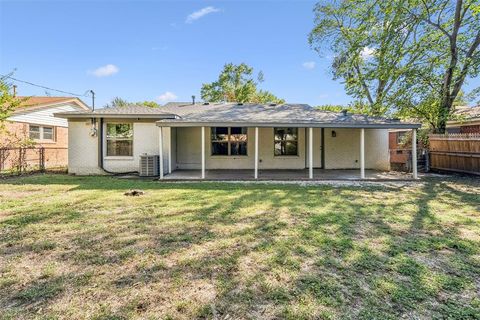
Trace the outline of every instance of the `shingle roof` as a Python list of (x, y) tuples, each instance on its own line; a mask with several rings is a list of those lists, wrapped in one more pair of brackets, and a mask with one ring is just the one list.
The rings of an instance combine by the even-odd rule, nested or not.
[(279, 105), (257, 104), (243, 104), (230, 103), (226, 104), (217, 104), (205, 106), (202, 105), (197, 107), (192, 106), (185, 108), (181, 114), (174, 111), (183, 107), (173, 107), (168, 111), (181, 115), (176, 119), (166, 119), (159, 121), (159, 125), (180, 125), (184, 126), (201, 123), (209, 123), (224, 124), (233, 123), (252, 125), (261, 125), (288, 124), (305, 125), (355, 127), (363, 126), (368, 127), (420, 127), (419, 124), (404, 123), (399, 120), (355, 114), (346, 114), (315, 109), (306, 104), (283, 104)]
[(462, 107), (457, 107), (454, 113), (454, 114), (458, 116), (462, 116), (466, 118), (466, 119), (479, 118), (480, 118), (480, 106), (472, 107), (464, 106), (460, 106)]
[(22, 102), (17, 108), (24, 110), (23, 109), (43, 106), (61, 103), (71, 102), (75, 102), (80, 105), (86, 109), (89, 107), (80, 99), (76, 97), (62, 97), (40, 96), (30, 96), (32, 97), (24, 96), (17, 96), (16, 98)]
[(99, 109), (93, 112), (68, 112), (55, 115), (66, 118), (108, 117), (125, 118), (144, 118), (157, 119), (160, 126), (197, 126), (201, 124), (229, 124), (267, 126), (281, 125), (298, 126), (304, 125), (322, 127), (362, 127), (395, 128), (419, 128), (420, 124), (404, 123), (399, 120), (353, 114), (347, 114), (318, 110), (306, 104), (280, 104), (282, 105), (222, 103), (218, 104), (197, 104), (169, 103), (164, 106), (156, 108), (134, 105), (122, 107)]
[(98, 114), (127, 114), (131, 115), (142, 114), (164, 114), (168, 113), (162, 108), (158, 107), (159, 108), (131, 104), (133, 105), (130, 105), (119, 107), (106, 108), (98, 109), (91, 113)]
[(174, 118), (174, 115), (165, 110), (161, 107), (156, 108), (139, 105), (132, 104), (126, 106), (96, 109), (95, 111), (80, 111), (57, 113), (56, 116), (66, 118), (85, 118), (105, 116), (126, 118), (129, 117), (144, 117), (158, 119), (167, 117), (168, 118)]
[[(169, 108), (181, 106), (184, 106), (193, 105), (192, 102), (169, 102), (164, 105), (161, 107)], [(198, 102), (194, 105), (199, 105), (203, 104), (202, 102)]]

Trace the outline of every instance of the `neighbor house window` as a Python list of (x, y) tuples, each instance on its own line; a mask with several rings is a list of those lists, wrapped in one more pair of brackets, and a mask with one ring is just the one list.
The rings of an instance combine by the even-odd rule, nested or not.
[(406, 135), (406, 132), (397, 132), (397, 145), (398, 145), (402, 144)]
[(233, 156), (242, 155), (247, 155), (247, 127), (211, 127), (211, 144), (212, 155), (229, 155)]
[(45, 140), (53, 140), (53, 127), (42, 127), (42, 139)]
[(54, 139), (54, 127), (44, 126), (30, 125), (29, 128), (29, 138), (35, 140), (49, 140), (53, 141)]
[(274, 128), (274, 152), (275, 156), (294, 156), (298, 155), (298, 128)]
[(106, 146), (107, 156), (133, 156), (133, 124), (129, 123), (108, 123), (106, 126), (107, 130), (106, 137)]

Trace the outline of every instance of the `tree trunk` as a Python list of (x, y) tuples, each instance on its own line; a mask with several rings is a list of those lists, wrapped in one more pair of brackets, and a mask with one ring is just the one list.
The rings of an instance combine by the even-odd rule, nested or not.
[(444, 134), (446, 131), (446, 125), (451, 113), (451, 111), (453, 104), (453, 100), (449, 97), (446, 98), (448, 99), (444, 99), (440, 107), (440, 113), (435, 130), (436, 133)]

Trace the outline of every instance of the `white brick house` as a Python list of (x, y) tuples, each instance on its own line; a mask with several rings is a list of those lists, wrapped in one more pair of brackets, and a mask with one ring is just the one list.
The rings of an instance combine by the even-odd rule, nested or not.
[(69, 172), (75, 174), (100, 174), (106, 172), (126, 172), (138, 170), (139, 160), (142, 154), (161, 155), (160, 178), (165, 178), (183, 170), (192, 170), (194, 176), (200, 179), (208, 178), (208, 173), (214, 170), (244, 170), (251, 173), (251, 178), (261, 178), (263, 170), (304, 170), (307, 178), (322, 178), (314, 173), (316, 169), (358, 169), (359, 178), (364, 178), (366, 169), (389, 171), (388, 129), (397, 128), (416, 130), (421, 125), (397, 120), (359, 115), (321, 111), (304, 104), (263, 105), (257, 104), (186, 104), (172, 103), (160, 108), (150, 108), (136, 105), (120, 108), (99, 109), (94, 112), (63, 112), (55, 115), (69, 120)]

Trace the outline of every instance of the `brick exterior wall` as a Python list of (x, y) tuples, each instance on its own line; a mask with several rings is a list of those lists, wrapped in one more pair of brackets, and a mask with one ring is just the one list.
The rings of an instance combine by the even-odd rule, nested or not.
[[(68, 148), (68, 128), (64, 127), (54, 127), (54, 141), (40, 141), (36, 142), (36, 147), (55, 148)], [(7, 122), (5, 127), (8, 132), (22, 138), (28, 138), (29, 134), (29, 123), (13, 122)], [(5, 139), (8, 137), (4, 134), (0, 135), (0, 139)]]
[(409, 155), (408, 151), (406, 150), (396, 150), (399, 149), (407, 149), (404, 147), (399, 145), (397, 141), (398, 139), (398, 135), (402, 132), (389, 132), (389, 139), (390, 159), (390, 163), (394, 164), (395, 163), (406, 163), (408, 159)]
[[(58, 167), (66, 167), (68, 164), (68, 128), (64, 127), (54, 127), (54, 141), (36, 141), (34, 148), (37, 149), (42, 147), (45, 148), (44, 154), (45, 158), (45, 168)], [(29, 138), (29, 124), (20, 122), (6, 122), (5, 127), (8, 132), (12, 135), (14, 135), (19, 138)], [(18, 159), (18, 151), (14, 150), (11, 150), (8, 157), (4, 161), (2, 169), (10, 169), (18, 162), (14, 159)], [(39, 150), (27, 150), (25, 156), (28, 160), (28, 163), (34, 165), (38, 165), (39, 161)], [(0, 139), (2, 143), (8, 139), (8, 135), (4, 133), (0, 135)], [(9, 147), (18, 147), (14, 145)]]
[(480, 125), (470, 125), (466, 126), (461, 126), (460, 129), (460, 133), (480, 133)]

